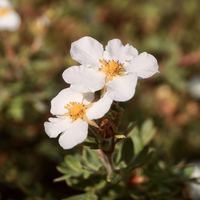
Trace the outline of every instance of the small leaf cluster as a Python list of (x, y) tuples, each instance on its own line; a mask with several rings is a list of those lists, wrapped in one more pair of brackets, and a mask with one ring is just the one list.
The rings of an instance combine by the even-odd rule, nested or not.
[(108, 173), (101, 158), (103, 154), (100, 153), (101, 149), (97, 148), (99, 144), (94, 137), (89, 136), (82, 149), (82, 154), (74, 149), (75, 153), (67, 155), (61, 165), (56, 168), (64, 175), (54, 180), (57, 181), (66, 181), (67, 185), (75, 189), (86, 192), (84, 193), (69, 197), (64, 200), (88, 199), (89, 200), (104, 199), (102, 200), (119, 199), (176, 199), (176, 195), (180, 195), (183, 184), (187, 181), (193, 170), (193, 167), (185, 167), (185, 162), (166, 164), (160, 157), (159, 151), (155, 151), (149, 144), (155, 135), (156, 133), (156, 128), (154, 127), (153, 120), (147, 119), (139, 129), (136, 122), (132, 123), (123, 134), (127, 138), (115, 138), (115, 149), (113, 153), (113, 160), (114, 172)]

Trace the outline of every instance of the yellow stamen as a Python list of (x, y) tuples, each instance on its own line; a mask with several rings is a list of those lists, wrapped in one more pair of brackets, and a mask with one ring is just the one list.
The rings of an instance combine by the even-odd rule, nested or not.
[(0, 8), (0, 16), (3, 16), (7, 15), (10, 11), (10, 9), (6, 8)]
[(101, 91), (101, 97), (103, 97), (105, 93), (106, 92), (108, 87), (106, 86), (104, 86)]
[(87, 105), (83, 105), (83, 103), (72, 102), (68, 102), (70, 103), (65, 106), (64, 107), (64, 108), (69, 110), (70, 111), (64, 114), (65, 116), (69, 116), (74, 121), (78, 119), (81, 119), (85, 121), (90, 125), (97, 127), (99, 126), (94, 122), (96, 121), (92, 120), (89, 120), (86, 115), (86, 109), (90, 108), (93, 104), (94, 103), (91, 103)]
[(83, 103), (69, 102), (70, 103), (65, 106), (64, 107), (64, 108), (69, 109), (69, 116), (73, 119), (71, 120), (75, 120), (79, 118), (83, 118), (84, 114), (85, 116), (86, 110), (83, 104)]
[(87, 122), (88, 124), (96, 127), (97, 129), (99, 127), (94, 120), (89, 120), (85, 114), (83, 117), (83, 120)]
[(90, 104), (83, 106), (87, 109), (89, 108), (92, 107), (93, 103), (90, 103)]
[(123, 65), (119, 64), (119, 61), (115, 62), (117, 61), (111, 60), (113, 61), (108, 61), (108, 62), (105, 60), (101, 61), (103, 60), (99, 60), (99, 61), (102, 65), (101, 66), (100, 71), (103, 71), (106, 75), (106, 80), (107, 78), (106, 82), (110, 81), (111, 79), (112, 81), (112, 78), (118, 75), (121, 75), (124, 71)]
[[(123, 76), (128, 75), (125, 72), (123, 65), (124, 64), (119, 64), (119, 61), (117, 61), (117, 62), (113, 60), (111, 62), (110, 59), (107, 63), (107, 61), (103, 59), (104, 60), (100, 60), (98, 61), (102, 64), (100, 69), (99, 70), (103, 72), (104, 72), (105, 76), (106, 75), (105, 79), (105, 83), (109, 83), (108, 82), (113, 80), (114, 77), (119, 76)], [(102, 98), (107, 90), (107, 86), (105, 85), (101, 91), (101, 96)]]

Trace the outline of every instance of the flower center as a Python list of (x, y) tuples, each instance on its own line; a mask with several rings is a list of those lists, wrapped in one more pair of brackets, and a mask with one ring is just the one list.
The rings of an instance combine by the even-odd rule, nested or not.
[(83, 104), (83, 103), (72, 102), (68, 102), (70, 103), (65, 106), (64, 107), (64, 108), (69, 109), (69, 116), (74, 120), (78, 119), (79, 118), (83, 118), (83, 116), (86, 112), (86, 110)]
[(0, 16), (3, 16), (7, 15), (10, 11), (10, 9), (6, 8), (0, 8)]
[(101, 66), (100, 71), (103, 71), (106, 75), (107, 76), (113, 77), (118, 75), (122, 75), (120, 74), (123, 73), (124, 69), (121, 64), (120, 65), (118, 60), (117, 62), (113, 60), (111, 62), (109, 59), (108, 63), (106, 60), (101, 61), (103, 60), (99, 60), (99, 61), (102, 65)]

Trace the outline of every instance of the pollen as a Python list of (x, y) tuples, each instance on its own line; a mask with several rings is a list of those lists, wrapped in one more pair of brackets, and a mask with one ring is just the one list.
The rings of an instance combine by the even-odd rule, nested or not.
[(83, 104), (83, 103), (72, 102), (68, 102), (70, 103), (63, 107), (69, 110), (69, 115), (71, 119), (72, 117), (72, 120), (75, 120), (79, 118), (83, 118), (84, 114), (85, 116), (86, 110)]
[(107, 75), (105, 76), (113, 77), (118, 75), (122, 75), (120, 74), (123, 73), (124, 69), (122, 65), (118, 63), (120, 62), (118, 60), (117, 62), (113, 60), (111, 62), (109, 59), (108, 63), (106, 60), (101, 61), (103, 60), (99, 60), (99, 61), (102, 65), (101, 66), (100, 71), (102, 71)]
[(0, 16), (3, 16), (7, 15), (10, 11), (10, 9), (6, 8), (0, 8)]

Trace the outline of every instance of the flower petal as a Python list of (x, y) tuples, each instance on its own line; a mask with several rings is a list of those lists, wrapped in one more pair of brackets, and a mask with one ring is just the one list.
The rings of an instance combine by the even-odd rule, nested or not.
[(71, 88), (67, 88), (60, 91), (56, 97), (52, 99), (51, 104), (51, 108), (50, 112), (54, 115), (62, 115), (66, 113), (67, 111), (67, 109), (63, 107), (65, 106), (70, 102), (79, 102), (81, 103), (83, 99), (83, 94), (78, 92), (76, 92), (70, 89)]
[(118, 61), (119, 59), (119, 63), (124, 63), (125, 61), (129, 61), (133, 59), (133, 57), (134, 57), (138, 55), (138, 51), (132, 46), (131, 46), (128, 44), (125, 46), (124, 47), (121, 41), (122, 40), (117, 39), (113, 39), (108, 42), (108, 44), (105, 49), (106, 49), (103, 54), (104, 58), (107, 60), (113, 60)]
[(90, 37), (86, 36), (72, 43), (70, 52), (72, 59), (73, 59), (84, 65), (90, 65), (94, 67), (96, 66), (98, 67), (100, 66), (99, 59), (101, 59), (102, 61), (103, 45), (96, 40)]
[(58, 136), (61, 132), (66, 131), (69, 126), (70, 122), (69, 118), (67, 117), (63, 118), (49, 118), (49, 122), (46, 122), (44, 123), (45, 131), (50, 138), (54, 138)]
[(2, 17), (0, 17), (0, 30), (5, 30), (14, 31), (18, 29), (21, 23), (21, 19), (19, 15), (14, 11), (10, 11), (9, 13)]
[(108, 86), (107, 90), (108, 96), (112, 99), (116, 101), (120, 101), (122, 102), (127, 101), (132, 98), (135, 92), (135, 88), (137, 83), (137, 80), (138, 78), (136, 73), (132, 73), (125, 76), (119, 76), (115, 78), (111, 81), (109, 81), (106, 85)]
[(86, 139), (88, 132), (88, 124), (87, 122), (80, 119), (75, 121), (71, 124), (71, 125), (69, 129), (68, 129), (64, 132), (62, 134), (59, 139), (59, 143), (63, 149), (70, 149), (77, 145), (77, 144), (81, 143)]
[(82, 65), (80, 66), (73, 66), (65, 70), (62, 75), (64, 80), (68, 83), (71, 84), (70, 88), (75, 91), (80, 92), (84, 92), (82, 93), (89, 92), (94, 92), (98, 90), (102, 89), (105, 83), (105, 77), (104, 73), (96, 69), (89, 67), (88, 68)]
[(111, 105), (113, 101), (107, 94), (107, 92), (102, 98), (97, 101), (98, 102), (93, 103), (92, 108), (91, 106), (88, 110), (87, 108), (86, 116), (87, 116), (89, 120), (98, 119), (102, 117), (107, 113), (110, 108)]
[(138, 56), (133, 59), (130, 64), (131, 67), (130, 68), (128, 71), (137, 73), (137, 74), (139, 78), (148, 78), (155, 74), (155, 73), (159, 73), (158, 68), (158, 66), (157, 61), (155, 57), (151, 55), (146, 53), (145, 51)]
[(11, 8), (11, 5), (9, 1), (7, 0), (0, 0), (0, 7), (3, 8)]
[(87, 93), (83, 93), (83, 99), (84, 97), (83, 102), (83, 104), (86, 105), (90, 104), (94, 99), (95, 98), (94, 93), (89, 92)]

